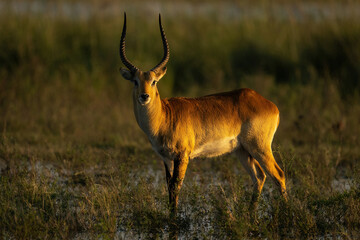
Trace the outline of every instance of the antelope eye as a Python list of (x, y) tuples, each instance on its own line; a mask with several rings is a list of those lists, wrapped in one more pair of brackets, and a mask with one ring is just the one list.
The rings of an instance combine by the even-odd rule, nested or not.
[(154, 80), (151, 85), (154, 86), (155, 86), (156, 82), (155, 80)]

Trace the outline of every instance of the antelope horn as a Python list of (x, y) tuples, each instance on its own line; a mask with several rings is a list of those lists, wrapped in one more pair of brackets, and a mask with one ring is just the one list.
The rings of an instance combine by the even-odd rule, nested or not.
[(167, 63), (169, 59), (170, 55), (169, 47), (165, 34), (164, 30), (161, 23), (161, 16), (159, 13), (159, 24), (162, 40), (163, 44), (164, 54), (162, 59), (160, 63), (158, 64), (153, 68), (150, 70), (156, 73), (158, 69), (159, 69), (165, 66)]
[(119, 51), (121, 60), (124, 65), (132, 72), (134, 73), (135, 72), (139, 69), (132, 64), (127, 58), (125, 52), (125, 45), (126, 27), (126, 14), (124, 11), (124, 23), (121, 38), (120, 43), (120, 47)]

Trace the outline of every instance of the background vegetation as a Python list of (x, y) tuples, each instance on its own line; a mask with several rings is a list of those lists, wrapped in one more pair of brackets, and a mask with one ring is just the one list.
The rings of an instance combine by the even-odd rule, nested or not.
[(142, 69), (151, 69), (162, 57), (162, 47), (157, 22), (157, 13), (161, 12), (171, 51), (167, 74), (158, 85), (162, 96), (196, 96), (243, 87), (252, 88), (277, 104), (281, 113), (281, 122), (273, 144), (276, 159), (285, 171), (290, 198), (286, 205), (274, 190), (270, 179), (266, 182), (258, 212), (260, 223), (251, 223), (248, 210), (251, 191), (251, 181), (239, 162), (231, 156), (209, 159), (199, 159), (191, 161), (180, 197), (180, 214), (174, 224), (179, 227), (179, 238), (214, 238), (218, 239), (261, 238), (358, 238), (360, 226), (359, 128), (360, 110), (360, 5), (355, 1), (319, 1), (298, 4), (283, 2), (240, 3), (232, 1), (221, 4), (211, 1), (194, 2), (184, 1), (175, 6), (163, 2), (150, 4), (144, 1), (118, 3), (110, 1), (55, 1), (51, 3), (13, 1), (0, 3), (0, 230), (2, 238), (28, 239), (71, 238), (79, 239), (98, 238), (168, 238), (170, 226), (167, 207), (167, 193), (163, 166), (152, 150), (145, 136), (138, 127), (133, 116), (131, 97), (132, 84), (119, 77), (118, 68), (122, 65), (118, 56), (118, 46), (123, 20), (122, 11), (128, 11), (127, 56)]

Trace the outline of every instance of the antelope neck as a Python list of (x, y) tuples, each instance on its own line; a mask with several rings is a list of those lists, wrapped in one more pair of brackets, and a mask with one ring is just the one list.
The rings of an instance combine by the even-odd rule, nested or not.
[(135, 117), (141, 129), (149, 136), (155, 137), (158, 134), (160, 127), (163, 123), (163, 115), (164, 117), (163, 111), (162, 102), (159, 94), (147, 104), (143, 106), (139, 104), (138, 100), (137, 99), (134, 93), (133, 100)]

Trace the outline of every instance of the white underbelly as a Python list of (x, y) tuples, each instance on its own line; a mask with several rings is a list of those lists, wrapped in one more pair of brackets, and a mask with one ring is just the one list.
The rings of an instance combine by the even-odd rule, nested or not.
[(199, 146), (191, 153), (190, 158), (203, 157), (213, 157), (222, 155), (234, 151), (238, 146), (239, 148), (240, 144), (236, 136), (232, 136), (234, 137), (228, 137), (212, 141), (205, 142), (205, 143)]

